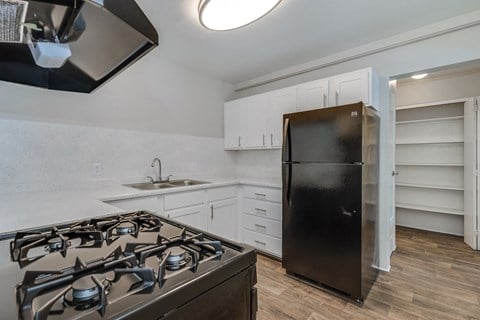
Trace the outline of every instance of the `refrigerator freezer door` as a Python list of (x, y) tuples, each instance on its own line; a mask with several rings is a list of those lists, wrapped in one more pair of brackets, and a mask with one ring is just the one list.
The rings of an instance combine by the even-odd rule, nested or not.
[(361, 297), (361, 270), (362, 184), (362, 166), (342, 164), (295, 163), (291, 164), (283, 164), (283, 258), (283, 265), (289, 274), (305, 277), (318, 283), (337, 289), (354, 297)]
[(283, 162), (314, 162), (337, 163), (354, 163), (362, 161), (362, 121), (363, 103), (349, 105), (284, 115), (284, 143)]

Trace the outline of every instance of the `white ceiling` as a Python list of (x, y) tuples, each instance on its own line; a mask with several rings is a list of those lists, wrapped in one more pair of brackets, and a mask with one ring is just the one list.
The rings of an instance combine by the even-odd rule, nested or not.
[(404, 32), (445, 19), (480, 9), (480, 0), (285, 0), (271, 13), (253, 24), (239, 29), (225, 32), (211, 31), (204, 28), (198, 22), (197, 8), (199, 0), (136, 0), (156, 27), (160, 37), (160, 44), (157, 49), (163, 57), (201, 73), (235, 84), (294, 65), (308, 62), (341, 51)]

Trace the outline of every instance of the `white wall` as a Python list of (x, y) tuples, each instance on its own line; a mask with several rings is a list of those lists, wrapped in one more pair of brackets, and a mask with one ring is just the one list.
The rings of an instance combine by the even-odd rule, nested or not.
[(281, 150), (251, 150), (249, 151), (239, 151), (235, 152), (236, 164), (236, 174), (238, 178), (253, 179), (259, 179), (266, 180), (278, 183), (281, 183)]
[[(232, 154), (223, 151), (223, 103), (233, 90), (231, 85), (194, 72), (161, 58), (159, 47), (92, 94), (82, 94), (67, 92), (52, 91), (0, 81), (0, 192), (25, 191), (46, 191), (90, 185), (92, 181), (106, 181), (143, 177), (155, 173), (150, 167), (151, 160), (158, 155), (163, 162), (165, 174), (217, 176), (235, 176), (235, 163)], [(102, 163), (104, 168), (103, 177), (92, 177), (93, 163)]]
[(477, 68), (476, 72), (445, 74), (447, 75), (428, 77), (418, 81), (398, 82), (396, 97), (398, 106), (405, 105), (439, 101), (471, 97), (480, 95), (480, 69)]
[[(223, 138), (200, 137), (118, 129), (98, 128), (74, 125), (0, 119), (0, 192), (4, 193), (26, 191), (47, 191), (93, 187), (103, 184), (119, 184), (134, 179), (156, 174), (156, 169), (149, 167), (153, 158), (158, 157), (163, 161), (163, 175), (172, 174), (185, 177), (227, 177), (235, 175), (235, 163), (233, 154), (223, 151)], [(94, 163), (102, 163), (104, 173), (100, 176), (94, 175)]]
[(223, 103), (232, 92), (232, 85), (199, 74), (172, 63), (160, 57), (160, 48), (157, 48), (92, 94), (87, 94), (53, 91), (0, 81), (0, 112), (5, 117), (27, 120), (34, 120), (102, 127), (116, 128), (213, 137), (223, 137)]
[(393, 192), (394, 188), (391, 173), (394, 169), (393, 148), (393, 137), (390, 137), (389, 129), (391, 125), (389, 94), (387, 82), (390, 77), (467, 61), (480, 59), (480, 41), (474, 41), (480, 38), (480, 25), (452, 32), (428, 39), (344, 62), (260, 86), (238, 92), (229, 98), (234, 99), (285, 87), (308, 81), (368, 67), (373, 67), (381, 77), (381, 111), (380, 146), (381, 150), (380, 159), (380, 186), (379, 247), (379, 266), (384, 269), (389, 269), (391, 249), (395, 246), (391, 243), (393, 226), (395, 222), (394, 217)]

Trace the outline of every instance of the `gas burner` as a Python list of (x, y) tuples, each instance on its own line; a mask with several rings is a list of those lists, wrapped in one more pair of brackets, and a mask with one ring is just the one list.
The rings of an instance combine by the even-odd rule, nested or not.
[(127, 221), (127, 222), (120, 223), (120, 224), (116, 226), (116, 233), (117, 235), (121, 235), (132, 234), (136, 232), (136, 226), (134, 223), (130, 222)]
[(94, 274), (85, 276), (74, 281), (70, 290), (65, 293), (64, 300), (68, 305), (73, 306), (78, 309), (83, 310), (96, 306), (100, 302), (102, 293), (103, 290), (105, 295), (107, 294), (111, 284), (109, 280), (107, 280), (106, 276), (102, 274)]
[(185, 266), (191, 259), (190, 255), (188, 254), (186, 250), (185, 250), (180, 247), (176, 246), (169, 248), (170, 252), (167, 257), (166, 260), (166, 266), (165, 266), (167, 270), (178, 270)]
[(49, 239), (47, 242), (47, 246), (49, 250), (53, 252), (54, 251), (60, 250), (63, 248), (64, 240), (67, 245), (68, 245), (68, 241), (67, 243), (68, 237), (63, 237), (63, 239), (60, 237), (56, 237)]

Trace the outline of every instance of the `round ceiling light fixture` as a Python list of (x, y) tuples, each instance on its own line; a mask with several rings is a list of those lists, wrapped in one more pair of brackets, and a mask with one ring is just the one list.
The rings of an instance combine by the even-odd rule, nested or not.
[(201, 0), (199, 4), (199, 19), (201, 24), (208, 29), (219, 31), (231, 30), (239, 28), (249, 24), (259, 19), (267, 14), (275, 8), (282, 0)]

